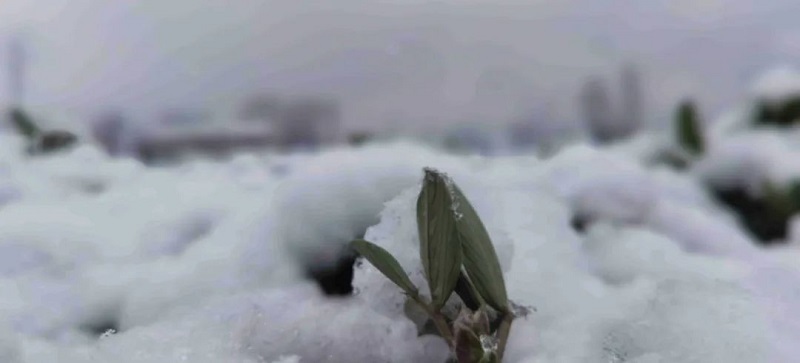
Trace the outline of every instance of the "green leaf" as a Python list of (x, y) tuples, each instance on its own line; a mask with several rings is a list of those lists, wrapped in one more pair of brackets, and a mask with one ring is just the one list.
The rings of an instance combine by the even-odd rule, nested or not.
[(490, 237), (480, 218), (464, 194), (455, 183), (451, 183), (456, 212), (459, 216), (456, 226), (462, 249), (464, 267), (475, 289), (485, 302), (498, 311), (505, 312), (509, 311), (509, 307), (506, 289), (502, 271), (497, 255)]
[(796, 210), (800, 209), (800, 182), (794, 181), (789, 187), (789, 191), (788, 193), (791, 200), (792, 206), (794, 210)]
[(379, 246), (364, 240), (355, 240), (350, 243), (354, 249), (374, 266), (389, 279), (410, 295), (417, 295), (417, 289), (408, 277), (406, 273), (396, 259), (387, 251)]
[(437, 310), (443, 306), (453, 292), (461, 272), (462, 258), (461, 247), (457, 237), (456, 222), (452, 207), (452, 202), (445, 177), (436, 171), (426, 168), (422, 188), (417, 201), (417, 219), (420, 244), (420, 254), (426, 278), (428, 280), (433, 307)]
[(15, 127), (18, 133), (24, 136), (29, 139), (31, 139), (38, 135), (41, 131), (35, 124), (32, 120), (22, 109), (18, 108), (13, 108), (11, 111), (11, 121)]
[(681, 146), (687, 151), (695, 155), (699, 155), (703, 153), (705, 149), (705, 145), (702, 133), (702, 129), (700, 123), (695, 104), (691, 101), (684, 101), (679, 107), (676, 116), (678, 139)]
[(38, 140), (38, 148), (44, 153), (62, 150), (74, 145), (77, 141), (77, 137), (73, 133), (57, 130), (55, 131), (50, 131), (42, 133)]

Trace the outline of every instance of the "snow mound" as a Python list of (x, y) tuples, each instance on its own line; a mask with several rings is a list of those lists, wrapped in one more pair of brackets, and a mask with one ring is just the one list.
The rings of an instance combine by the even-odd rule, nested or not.
[[(415, 208), (424, 166), (445, 171), (460, 186), (481, 217), (495, 243), (511, 300), (535, 310), (514, 323), (505, 362), (788, 362), (800, 356), (793, 346), (800, 334), (791, 314), (800, 306), (800, 295), (792, 293), (800, 282), (800, 270), (792, 265), (797, 252), (762, 252), (710, 199), (694, 177), (763, 172), (778, 179), (788, 164), (769, 164), (766, 170), (728, 170), (723, 161), (734, 157), (736, 146), (713, 146), (710, 161), (689, 175), (644, 167), (636, 154), (581, 145), (569, 147), (547, 161), (533, 156), (490, 158), (457, 157), (417, 145), (402, 143), (292, 155), (240, 155), (227, 162), (196, 161), (173, 167), (150, 168), (126, 159), (110, 159), (86, 145), (61, 154), (31, 160), (13, 150), (11, 137), (0, 159), (0, 362), (237, 362), (444, 362), (448, 347), (438, 337), (417, 334), (417, 321), (406, 316), (403, 293), (366, 261), (355, 266), (355, 297), (325, 297), (314, 284), (303, 277), (303, 269), (332, 263), (349, 240), (361, 236), (391, 251), (423, 293), (427, 288), (419, 259)], [(594, 222), (580, 233), (570, 224), (576, 215), (590, 216)], [(754, 164), (788, 150), (775, 146)]]
[[(747, 274), (747, 265), (738, 261), (692, 255), (682, 250), (682, 244), (663, 234), (647, 230), (636, 233), (606, 224), (611, 230), (605, 234), (593, 232), (585, 241), (569, 227), (570, 208), (563, 200), (546, 188), (535, 187), (524, 191), (487, 189), (480, 193), (464, 192), (479, 205), (489, 199), (495, 208), (477, 210), (482, 216), (494, 212), (494, 218), (486, 218), (487, 228), (504, 233), (511, 242), (508, 246), (497, 246), (499, 255), (512, 253), (512, 260), (505, 265), (509, 296), (517, 303), (535, 307), (535, 313), (514, 323), (507, 359), (511, 362), (553, 362), (618, 361), (637, 358), (695, 362), (738, 362), (765, 361), (770, 351), (768, 336), (768, 319), (762, 314), (763, 308), (751, 298), (751, 293), (738, 279)], [(427, 290), (418, 256), (418, 245), (414, 207), (417, 189), (411, 188), (387, 204), (379, 224), (369, 229), (366, 238), (390, 251), (409, 274), (412, 280), (423, 292)], [(392, 319), (404, 319), (404, 294), (367, 262), (357, 268), (354, 281), (360, 296), (374, 310)], [(728, 346), (732, 341), (738, 347), (732, 350)]]
[(422, 168), (428, 166), (446, 165), (455, 170), (462, 169), (456, 161), (432, 151), (404, 144), (380, 148), (371, 147), (360, 150), (338, 150), (307, 159), (280, 183), (276, 190), (275, 207), (279, 212), (273, 222), (276, 239), (285, 245), (300, 263), (311, 266), (326, 266), (335, 262), (345, 245), (355, 238), (362, 237), (368, 227), (378, 222), (378, 217), (386, 202), (405, 189), (419, 183), (422, 176)]
[(773, 68), (763, 73), (755, 80), (752, 92), (755, 97), (773, 101), (779, 101), (787, 97), (800, 94), (800, 73), (796, 68), (786, 65), (781, 65)]

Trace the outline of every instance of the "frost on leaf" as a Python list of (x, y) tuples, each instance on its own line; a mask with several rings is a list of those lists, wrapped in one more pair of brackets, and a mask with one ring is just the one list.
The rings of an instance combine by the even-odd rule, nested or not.
[(431, 181), (435, 180), (437, 176), (442, 179), (445, 185), (451, 201), (451, 209), (455, 217), (455, 221), (460, 221), (463, 216), (459, 209), (460, 205), (460, 198), (458, 197), (458, 193), (456, 193), (453, 180), (447, 173), (441, 172), (433, 168), (428, 167), (424, 168), (426, 180)]

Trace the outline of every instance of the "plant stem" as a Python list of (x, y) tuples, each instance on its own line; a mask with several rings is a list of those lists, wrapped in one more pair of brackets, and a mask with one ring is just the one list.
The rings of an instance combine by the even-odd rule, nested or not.
[(498, 341), (497, 354), (498, 362), (502, 362), (503, 357), (510, 331), (514, 316), (512, 312), (505, 313), (502, 321), (498, 329)]
[(429, 316), (432, 320), (437, 329), (441, 335), (443, 339), (445, 339), (448, 345), (452, 349), (455, 345), (453, 335), (444, 317), (440, 312), (436, 311), (418, 295), (414, 294), (415, 295), (409, 295), (412, 299), (416, 303), (423, 308), (423, 309)]
[(453, 336), (447, 323), (443, 315), (437, 312), (433, 312), (433, 314), (431, 317), (435, 325), (441, 334), (443, 338), (447, 341), (449, 346), (452, 348), (455, 346), (455, 342)]

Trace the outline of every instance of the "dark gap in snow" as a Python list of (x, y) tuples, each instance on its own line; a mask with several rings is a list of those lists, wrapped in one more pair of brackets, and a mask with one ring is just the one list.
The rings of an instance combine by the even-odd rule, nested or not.
[(95, 306), (88, 310), (86, 315), (78, 321), (75, 328), (80, 331), (89, 336), (97, 338), (101, 338), (120, 332), (122, 310), (121, 301), (109, 301), (102, 305)]
[(330, 266), (324, 267), (308, 267), (306, 271), (306, 276), (316, 281), (319, 286), (324, 293), (329, 296), (349, 296), (353, 294), (353, 287), (352, 282), (354, 274), (354, 267), (359, 256), (356, 251), (348, 246), (342, 250), (337, 261)]
[(591, 218), (583, 214), (579, 213), (575, 213), (570, 220), (570, 224), (573, 229), (577, 232), (583, 234), (586, 230), (591, 222)]
[(751, 233), (755, 236), (760, 243), (766, 245), (781, 243), (785, 241), (788, 233), (788, 225), (791, 214), (784, 213), (774, 208), (765, 200), (761, 198), (755, 198), (742, 188), (715, 189), (711, 187), (712, 193), (717, 200), (730, 208), (738, 215), (740, 223)]
[(92, 336), (99, 338), (108, 334), (119, 333), (119, 320), (115, 317), (110, 316), (99, 320), (86, 323), (80, 326), (80, 330)]

